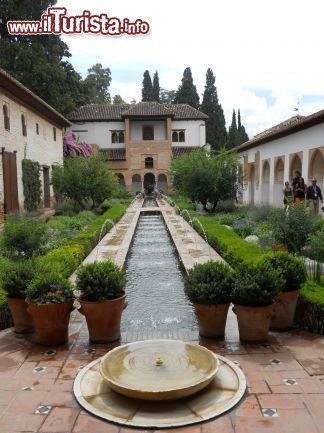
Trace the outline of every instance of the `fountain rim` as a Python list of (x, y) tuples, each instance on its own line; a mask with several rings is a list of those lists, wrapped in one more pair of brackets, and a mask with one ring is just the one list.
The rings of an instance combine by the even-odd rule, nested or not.
[[(122, 345), (115, 348), (111, 350), (100, 359), (100, 373), (104, 381), (110, 385), (126, 390), (132, 391), (136, 392), (140, 394), (146, 394), (148, 393), (155, 397), (161, 395), (169, 393), (175, 393), (184, 389), (193, 387), (198, 387), (204, 384), (204, 386), (196, 391), (192, 392), (193, 395), (200, 390), (208, 386), (208, 385), (216, 376), (220, 365), (218, 357), (211, 351), (205, 347), (193, 342), (184, 342), (180, 340), (164, 339), (154, 339), (150, 340), (146, 340), (133, 342)], [(183, 386), (168, 388), (169, 389), (157, 390), (155, 391), (151, 389), (141, 389), (129, 386), (126, 387), (125, 384), (116, 381), (112, 379), (107, 379), (103, 373), (102, 369), (102, 365), (107, 357), (108, 357), (113, 353), (118, 351), (128, 346), (142, 344), (157, 343), (162, 342), (168, 343), (169, 342), (197, 347), (203, 352), (208, 354), (215, 362), (215, 366), (211, 372), (201, 379), (189, 385), (185, 388)], [(152, 401), (156, 399), (153, 396)], [(175, 399), (182, 399), (180, 397)]]

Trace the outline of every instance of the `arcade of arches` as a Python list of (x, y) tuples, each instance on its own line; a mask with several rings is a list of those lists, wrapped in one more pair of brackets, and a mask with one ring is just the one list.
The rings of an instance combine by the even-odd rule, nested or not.
[[(156, 175), (152, 172), (148, 172), (143, 175), (137, 174), (132, 175), (131, 182), (132, 187), (131, 191), (134, 193), (141, 192), (144, 190), (147, 192), (152, 192), (156, 189), (164, 193), (168, 193), (168, 182), (166, 174), (160, 174)], [(118, 172), (117, 176), (120, 188), (126, 188), (125, 178), (123, 174), (119, 173)]]
[(270, 159), (262, 159), (259, 161), (257, 157), (254, 162), (249, 163), (244, 157), (244, 173), (246, 173), (246, 180), (245, 187), (247, 188), (249, 199), (249, 203), (255, 203), (255, 194), (259, 189), (260, 195), (259, 203), (265, 205), (270, 204), (276, 206), (282, 205), (282, 190), (287, 179), (291, 184), (296, 170), (301, 172), (306, 184), (310, 186), (312, 177), (317, 178), (317, 183), (323, 191), (324, 189), (324, 147), (309, 150), (306, 160), (302, 152), (292, 153), (294, 154), (280, 156)]

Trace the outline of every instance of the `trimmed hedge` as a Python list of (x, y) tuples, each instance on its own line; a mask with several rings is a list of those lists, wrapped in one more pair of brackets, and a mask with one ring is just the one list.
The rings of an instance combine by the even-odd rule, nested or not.
[[(266, 253), (257, 245), (249, 243), (237, 235), (234, 231), (219, 224), (215, 216), (204, 216), (194, 211), (188, 210), (192, 218), (196, 217), (202, 225), (206, 233), (209, 244), (234, 268), (238, 268), (243, 265), (248, 265), (256, 263)], [(302, 288), (297, 306), (295, 318), (295, 323), (303, 329), (324, 335), (324, 287), (308, 279)], [(190, 209), (191, 203), (184, 200), (179, 200), (175, 197), (171, 197), (180, 209), (185, 209), (187, 204), (187, 209)], [(199, 226), (194, 224), (195, 228), (200, 235), (201, 231)]]
[[(37, 263), (49, 269), (60, 273), (67, 278), (71, 275), (95, 246), (98, 242), (100, 233), (104, 235), (112, 228), (108, 223), (102, 232), (103, 225), (107, 219), (118, 222), (130, 203), (128, 201), (124, 204), (119, 204), (110, 209), (98, 218), (91, 224), (72, 239), (62, 246), (49, 252), (44, 256), (40, 256), (36, 258)], [(0, 287), (0, 329), (4, 329), (8, 327), (12, 326), (12, 321), (6, 300), (6, 294)], [(0, 273), (5, 270), (10, 261), (0, 258)]]
[[(82, 262), (84, 259), (98, 243), (99, 238), (103, 225), (108, 218), (116, 223), (121, 218), (128, 206), (128, 202), (127, 204), (119, 204), (110, 209), (98, 218), (84, 230), (82, 231), (72, 239), (62, 246), (49, 252), (49, 253), (44, 256), (37, 257), (37, 262), (42, 266), (61, 273), (64, 277), (68, 278)], [(108, 223), (102, 233), (102, 237), (111, 227)]]

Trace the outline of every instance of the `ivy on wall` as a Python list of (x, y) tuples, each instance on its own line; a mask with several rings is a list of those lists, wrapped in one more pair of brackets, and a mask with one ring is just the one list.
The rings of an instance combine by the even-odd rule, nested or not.
[(41, 190), (40, 171), (40, 167), (39, 163), (28, 159), (22, 159), (22, 177), (24, 196), (25, 197), (24, 204), (26, 211), (33, 211), (38, 209), (41, 198)]

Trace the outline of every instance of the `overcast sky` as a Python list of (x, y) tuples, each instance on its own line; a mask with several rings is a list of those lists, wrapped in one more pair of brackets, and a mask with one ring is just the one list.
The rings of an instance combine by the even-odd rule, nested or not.
[(143, 72), (148, 68), (152, 77), (156, 69), (159, 74), (161, 88), (176, 90), (181, 82), (183, 71), (187, 66), (191, 67), (195, 84), (201, 98), (204, 90), (206, 69), (210, 67), (214, 72), (219, 99), (225, 113), (227, 128), (230, 124), (233, 108), (240, 108), (242, 120), (250, 137), (296, 114), (295, 108), (299, 99), (299, 114), (307, 115), (324, 108), (324, 57), (323, 53), (324, 31), (324, 0), (203, 0), (199, 1), (175, 0), (95, 0), (58, 0), (57, 6), (65, 6), (69, 15), (77, 15), (88, 9), (93, 14), (105, 13), (109, 16), (134, 20), (140, 18), (150, 24), (151, 29), (148, 35), (126, 36), (72, 35), (63, 37), (70, 49), (72, 56), (70, 60), (78, 72), (84, 77), (91, 66), (97, 62), (111, 69), (112, 81), (110, 90), (112, 95), (119, 94), (128, 102), (132, 99), (141, 100)]

